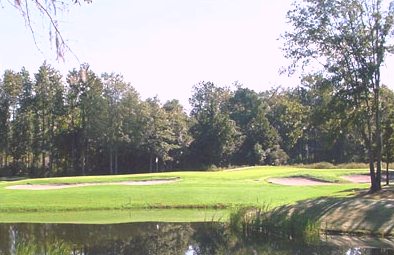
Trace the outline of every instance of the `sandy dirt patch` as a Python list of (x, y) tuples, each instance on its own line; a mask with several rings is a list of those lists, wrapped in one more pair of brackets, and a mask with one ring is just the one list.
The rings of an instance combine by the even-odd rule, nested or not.
[(320, 240), (324, 242), (339, 247), (356, 247), (365, 248), (378, 247), (382, 249), (394, 249), (394, 237), (388, 238), (381, 238), (378, 236), (360, 235), (356, 236), (350, 235), (337, 235), (322, 235)]
[(348, 176), (342, 176), (342, 178), (348, 181), (355, 183), (369, 183), (370, 181), (370, 176), (368, 175), (350, 175)]
[[(361, 174), (359, 175), (352, 175), (342, 176), (342, 178), (348, 181), (355, 183), (370, 183), (370, 178), (369, 174)], [(394, 171), (390, 170), (389, 175), (389, 179), (390, 181), (394, 181)], [(382, 171), (382, 182), (385, 182), (386, 180), (386, 172), (384, 171)]]
[(69, 188), (82, 187), (92, 186), (115, 185), (137, 186), (150, 185), (157, 185), (171, 183), (175, 182), (179, 180), (179, 178), (175, 178), (171, 179), (148, 180), (138, 181), (131, 181), (115, 182), (93, 183), (89, 183), (67, 184), (32, 184), (16, 185), (4, 187), (7, 189), (16, 190), (53, 190)]
[[(367, 192), (369, 191), (363, 190), (356, 192), (356, 197), (367, 199), (382, 200), (387, 200), (394, 201), (394, 187), (390, 187), (384, 186), (380, 191), (372, 193)], [(394, 209), (394, 205), (393, 203), (393, 207)]]
[(333, 183), (322, 181), (320, 181), (315, 179), (303, 177), (289, 177), (287, 178), (272, 178), (268, 179), (268, 182), (276, 184), (293, 186), (297, 186), (316, 185), (329, 185)]

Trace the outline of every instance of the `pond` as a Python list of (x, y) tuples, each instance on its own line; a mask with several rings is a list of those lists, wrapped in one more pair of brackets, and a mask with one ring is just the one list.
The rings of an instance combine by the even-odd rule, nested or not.
[(23, 255), (28, 254), (41, 255), (57, 255), (64, 254), (87, 255), (91, 254), (100, 255), (114, 254), (169, 255), (235, 254), (239, 255), (248, 254), (278, 255), (297, 254), (363, 255), (394, 254), (394, 240), (339, 236), (325, 236), (317, 240), (307, 242), (285, 239), (277, 239), (273, 237), (253, 236), (237, 231), (232, 231), (228, 224), (215, 222), (195, 223), (131, 223), (100, 225), (80, 224), (0, 224), (0, 255)]

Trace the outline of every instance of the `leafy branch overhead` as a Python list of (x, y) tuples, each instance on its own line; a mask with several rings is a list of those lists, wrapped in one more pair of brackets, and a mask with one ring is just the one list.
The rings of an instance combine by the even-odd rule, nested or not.
[(56, 53), (57, 59), (64, 59), (64, 55), (66, 51), (72, 52), (65, 39), (62, 34), (61, 25), (58, 18), (58, 14), (69, 10), (71, 4), (91, 3), (93, 0), (70, 0), (69, 2), (65, 1), (47, 0), (15, 0), (12, 5), (18, 10), (24, 19), (26, 25), (30, 31), (33, 37), (33, 39), (37, 47), (39, 48), (36, 38), (36, 30), (34, 24), (35, 24), (36, 14), (40, 14), (43, 19), (48, 22), (49, 34), (49, 39), (51, 44), (55, 46)]

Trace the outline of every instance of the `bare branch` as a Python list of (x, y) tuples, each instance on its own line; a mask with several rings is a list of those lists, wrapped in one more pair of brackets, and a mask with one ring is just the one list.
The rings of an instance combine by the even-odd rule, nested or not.
[[(45, 0), (45, 4), (42, 0), (7, 0), (10, 5), (17, 9), (25, 20), (26, 25), (32, 34), (33, 40), (38, 50), (43, 54), (38, 44), (36, 37), (36, 32), (33, 27), (32, 17), (31, 12), (31, 7), (29, 6), (29, 2), (34, 3), (38, 12), (43, 15), (43, 17), (49, 21), (49, 41), (54, 44), (56, 52), (56, 56), (58, 60), (64, 60), (65, 54), (66, 51), (70, 52), (79, 62), (78, 58), (69, 46), (64, 38), (57, 19), (58, 10), (64, 11), (67, 10), (68, 3), (63, 1), (49, 0)], [(91, 3), (91, 0), (69, 0), (71, 4), (81, 4), (81, 2)]]

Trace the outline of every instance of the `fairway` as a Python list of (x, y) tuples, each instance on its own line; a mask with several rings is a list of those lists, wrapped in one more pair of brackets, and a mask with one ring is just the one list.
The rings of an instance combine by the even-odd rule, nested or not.
[[(177, 172), (131, 175), (80, 177), (33, 179), (4, 182), (0, 183), (0, 210), (3, 221), (7, 220), (7, 214), (18, 213), (18, 215), (37, 212), (43, 215), (50, 215), (51, 213), (114, 210), (169, 209), (228, 209), (249, 206), (276, 206), (290, 204), (302, 200), (327, 196), (346, 196), (352, 194), (353, 190), (360, 188), (367, 188), (368, 184), (357, 184), (344, 180), (341, 176), (366, 173), (366, 170), (317, 170), (287, 167), (253, 167), (247, 168), (213, 172)], [(290, 186), (269, 183), (267, 179), (275, 177), (298, 177), (302, 176), (333, 183), (329, 185)], [(17, 185), (66, 185), (85, 184), (89, 183), (93, 185), (71, 187), (63, 189), (33, 190), (15, 190), (7, 188)], [(176, 180), (176, 181), (154, 185), (118, 185), (117, 182), (167, 180)]]

